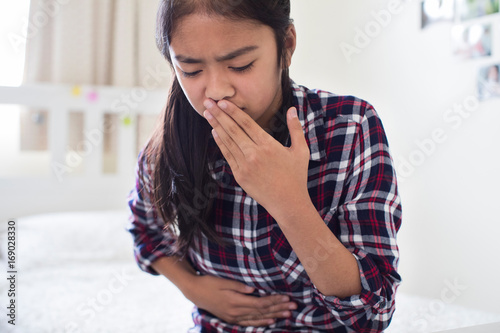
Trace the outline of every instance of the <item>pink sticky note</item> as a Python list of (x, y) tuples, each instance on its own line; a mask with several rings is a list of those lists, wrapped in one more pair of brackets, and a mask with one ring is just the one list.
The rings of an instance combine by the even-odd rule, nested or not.
[(98, 99), (98, 95), (97, 92), (93, 91), (92, 91), (87, 94), (87, 98), (90, 102), (94, 102)]

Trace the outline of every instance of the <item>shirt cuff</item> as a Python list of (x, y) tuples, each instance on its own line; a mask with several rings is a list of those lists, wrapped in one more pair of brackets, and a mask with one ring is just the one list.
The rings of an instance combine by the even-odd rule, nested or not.
[(171, 256), (175, 254), (172, 250), (175, 240), (166, 238), (159, 243), (155, 247), (151, 244), (146, 244), (140, 245), (135, 248), (135, 255), (136, 261), (140, 269), (144, 271), (153, 275), (161, 275), (155, 271), (151, 264), (159, 258)]
[[(362, 251), (358, 251), (357, 253), (352, 255), (356, 258), (358, 264), (362, 289), (360, 294), (349, 296), (350, 297), (341, 298), (334, 296), (327, 296), (322, 293), (313, 285), (315, 296), (318, 301), (328, 307), (332, 308), (337, 311), (343, 311), (356, 310), (366, 308), (371, 308), (373, 313), (378, 313), (387, 312), (393, 306), (394, 300), (389, 300), (385, 297), (382, 296), (383, 284), (381, 274), (374, 262)], [(391, 291), (391, 299), (393, 295)]]

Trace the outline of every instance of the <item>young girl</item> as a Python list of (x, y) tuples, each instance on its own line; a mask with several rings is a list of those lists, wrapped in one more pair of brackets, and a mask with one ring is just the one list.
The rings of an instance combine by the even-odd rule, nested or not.
[(175, 72), (162, 122), (139, 157), (136, 187), (130, 193), (131, 222), (129, 229), (134, 238), (136, 260), (143, 271), (166, 276), (196, 305), (193, 314), (196, 332), (380, 332), (388, 326), (395, 308), (395, 293), (401, 277), (397, 274), (398, 252), (395, 237), (401, 222), (401, 209), (393, 166), (382, 124), (371, 104), (351, 96), (340, 96), (298, 85), (289, 78), (288, 71), (296, 44), (296, 31), (290, 20), (290, 0), (161, 0), (157, 28), (157, 44)]

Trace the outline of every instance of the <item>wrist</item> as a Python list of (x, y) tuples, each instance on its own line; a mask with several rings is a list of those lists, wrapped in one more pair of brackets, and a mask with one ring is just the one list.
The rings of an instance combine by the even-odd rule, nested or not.
[(313, 214), (318, 214), (316, 209), (310, 198), (308, 193), (307, 196), (297, 197), (288, 202), (288, 204), (284, 207), (271, 214), (276, 221), (280, 225), (292, 224), (297, 221), (303, 220), (304, 217), (309, 217)]
[(159, 273), (167, 278), (171, 282), (189, 299), (186, 295), (196, 286), (195, 280), (198, 275), (195, 269), (191, 266), (189, 262), (177, 256), (166, 256), (158, 259), (152, 263), (152, 267)]
[(182, 282), (180, 282), (177, 286), (184, 296), (193, 303), (196, 304), (196, 296), (199, 295), (198, 287), (199, 285), (198, 280), (199, 282), (200, 275), (196, 274), (189, 274), (184, 277)]

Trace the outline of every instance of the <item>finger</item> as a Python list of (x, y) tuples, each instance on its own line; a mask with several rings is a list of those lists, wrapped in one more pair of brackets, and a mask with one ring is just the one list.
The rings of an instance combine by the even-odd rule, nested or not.
[(257, 144), (263, 144), (263, 138), (270, 137), (268, 133), (264, 130), (246, 113), (233, 103), (225, 100), (220, 100), (217, 105), (220, 109), (224, 111), (224, 113), (230, 116), (240, 127), (248, 136), (251, 140)]
[(227, 161), (230, 165), (233, 170), (237, 170), (239, 166), (237, 161), (241, 161), (244, 159), (244, 155), (240, 148), (234, 141), (230, 136), (228, 136), (223, 127), (221, 127), (217, 119), (213, 117), (212, 112), (208, 110), (204, 111), (204, 116), (213, 128), (212, 133), (214, 139)]
[(224, 157), (233, 171), (233, 172), (237, 170), (239, 167), (237, 159), (233, 156), (233, 151), (228, 148), (225, 143), (220, 137), (216, 131), (217, 130), (213, 129), (212, 132), (213, 137), (221, 152)]
[(266, 313), (262, 311), (261, 313), (255, 314), (251, 314), (247, 316), (243, 316), (239, 317), (237, 321), (240, 323), (247, 323), (259, 321), (260, 322), (272, 322), (276, 319), (287, 318), (291, 316), (292, 315), (291, 311), (285, 311), (269, 313)]
[[(227, 133), (226, 129), (221, 125), (219, 120), (223, 118), (231, 118), (226, 115), (220, 116), (223, 112), (221, 110), (217, 111), (217, 106), (214, 106), (203, 113), (206, 119), (216, 132), (221, 141), (226, 145), (227, 149), (231, 151), (235, 159), (244, 156), (239, 146), (235, 141), (238, 137), (235, 133), (232, 136)], [(239, 127), (233, 120), (229, 120), (234, 124), (233, 131), (238, 131), (243, 133), (241, 129), (234, 129), (235, 127)], [(214, 116), (214, 112), (219, 114), (219, 119)]]
[(287, 120), (288, 128), (290, 133), (291, 141), (291, 149), (295, 150), (299, 149), (303, 150), (308, 149), (307, 142), (299, 119), (297, 115), (297, 110), (295, 107), (291, 107), (287, 112)]
[(239, 316), (239, 320), (254, 320), (269, 319), (282, 318), (286, 318), (291, 316), (291, 311), (287, 310), (278, 311), (272, 312), (267, 312), (263, 310), (255, 311), (251, 312), (247, 313), (248, 314), (243, 313)]
[(254, 309), (269, 311), (275, 311), (284, 310), (288, 309), (289, 305), (294, 303), (290, 301), (288, 296), (282, 295), (276, 295), (261, 297), (249, 296), (244, 294), (240, 294), (236, 293), (233, 299), (233, 303), (235, 307), (239, 307), (251, 309), (256, 310)]
[(224, 279), (224, 288), (221, 289), (224, 290), (230, 290), (239, 293), (243, 294), (247, 294), (252, 293), (255, 289), (255, 288), (244, 284), (237, 281), (227, 279)]
[(261, 309), (261, 311), (269, 313), (274, 316), (288, 316), (288, 314), (287, 314), (290, 310), (294, 310), (297, 309), (297, 304), (293, 302), (287, 302), (285, 303), (277, 304), (269, 307)]
[(273, 307), (263, 308), (242, 308), (235, 306), (234, 308), (238, 310), (239, 317), (244, 319), (279, 318), (285, 318), (290, 316), (293, 310), (297, 309), (297, 304), (292, 302), (287, 303), (276, 305), (271, 306)]
[[(209, 120), (210, 124), (214, 127), (221, 138), (226, 144), (230, 141), (233, 143), (243, 152), (247, 149), (245, 148), (253, 147), (255, 144), (240, 126), (236, 121), (227, 114), (221, 110), (217, 104), (210, 100), (206, 100), (204, 104), (207, 110), (214, 118)], [(231, 148), (228, 144), (228, 148), (231, 149)]]
[(256, 327), (267, 326), (271, 325), (276, 321), (272, 319), (261, 319), (259, 320), (247, 320), (239, 321), (237, 324), (241, 326), (252, 326)]

